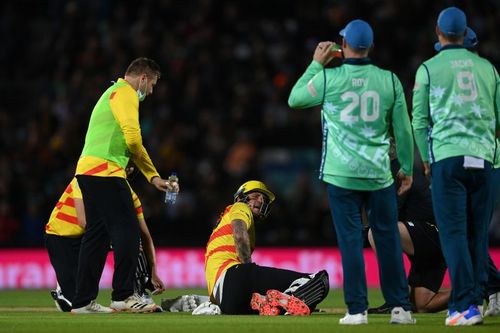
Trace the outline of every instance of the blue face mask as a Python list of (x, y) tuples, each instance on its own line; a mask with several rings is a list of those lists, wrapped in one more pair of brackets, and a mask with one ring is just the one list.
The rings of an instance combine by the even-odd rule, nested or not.
[[(146, 97), (146, 93), (143, 93), (140, 88), (140, 83), (139, 86), (137, 90), (137, 93), (139, 101), (140, 102), (144, 101), (144, 100)], [(147, 86), (147, 77), (146, 79), (146, 88)]]

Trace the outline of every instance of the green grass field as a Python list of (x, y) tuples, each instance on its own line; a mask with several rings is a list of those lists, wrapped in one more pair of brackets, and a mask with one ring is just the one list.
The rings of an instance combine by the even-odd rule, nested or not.
[[(369, 324), (351, 327), (339, 326), (338, 321), (345, 311), (341, 290), (331, 290), (327, 299), (319, 305), (326, 312), (316, 313), (309, 317), (294, 317), (288, 316), (270, 317), (248, 316), (193, 316), (189, 313), (171, 313), (135, 314), (119, 313), (107, 315), (75, 315), (57, 312), (48, 290), (14, 290), (0, 292), (0, 332), (19, 332), (76, 333), (80, 332), (93, 333), (109, 332), (118, 333), (132, 332), (139, 333), (148, 333), (157, 332), (168, 333), (179, 332), (188, 333), (207, 332), (230, 333), (249, 332), (263, 333), (318, 332), (359, 332), (368, 333), (403, 332), (407, 333), (418, 332), (466, 331), (473, 332), (498, 332), (500, 328), (500, 317), (486, 318), (483, 325), (471, 327), (444, 327), (445, 313), (433, 314), (416, 314), (417, 324), (411, 326), (405, 325), (401, 326), (388, 324), (390, 315), (369, 315)], [(187, 293), (203, 294), (206, 290), (194, 290), (170, 290), (154, 298), (159, 304), (160, 298), (171, 297)], [(372, 305), (379, 305), (383, 302), (379, 290), (370, 290), (369, 298)], [(109, 305), (110, 291), (105, 290), (100, 292), (98, 302), (104, 305)]]

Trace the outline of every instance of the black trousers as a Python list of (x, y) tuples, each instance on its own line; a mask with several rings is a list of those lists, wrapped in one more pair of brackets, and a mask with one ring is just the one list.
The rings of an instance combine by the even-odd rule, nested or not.
[(50, 261), (56, 274), (57, 281), (61, 289), (63, 295), (68, 301), (73, 302), (76, 289), (76, 280), (77, 274), (79, 253), (82, 237), (69, 238), (50, 234), (46, 234), (45, 241), (46, 247), (48, 251)]
[(72, 308), (84, 307), (96, 298), (99, 290), (99, 281), (101, 277), (110, 243), (113, 245), (114, 257), (114, 267), (112, 300), (121, 301), (132, 295), (134, 291), (134, 280), (139, 250), (140, 229), (130, 190), (126, 179), (115, 177), (102, 177), (78, 175), (77, 179), (82, 192), (87, 224), (85, 233), (83, 237), (80, 251), (76, 293)]
[(229, 268), (226, 272), (223, 287), (222, 301), (219, 305), (223, 314), (254, 314), (257, 312), (251, 308), (250, 303), (252, 294), (256, 292), (265, 295), (268, 289), (276, 289), (280, 291), (285, 291), (294, 280), (304, 277), (308, 277), (308, 274), (294, 271), (269, 267), (259, 266), (253, 263), (241, 264)]

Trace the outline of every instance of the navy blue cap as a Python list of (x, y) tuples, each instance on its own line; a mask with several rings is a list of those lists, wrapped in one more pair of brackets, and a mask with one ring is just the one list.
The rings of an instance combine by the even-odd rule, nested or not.
[[(463, 42), (463, 46), (468, 49), (473, 48), (477, 46), (479, 42), (476, 33), (469, 27), (467, 27), (466, 30), (467, 32)], [(435, 42), (434, 48), (437, 52), (441, 50), (441, 45), (438, 41), (436, 44)]]
[(463, 46), (466, 48), (472, 48), (477, 46), (479, 42), (479, 41), (475, 32), (469, 27), (466, 28), (467, 33), (464, 39)]
[(442, 33), (446, 35), (450, 35), (457, 36), (461, 35), (465, 32), (467, 25), (467, 21), (465, 13), (457, 7), (449, 7), (440, 12), (439, 17), (438, 16), (437, 24)]
[(344, 38), (347, 44), (351, 47), (355, 49), (367, 49), (371, 47), (373, 43), (373, 31), (369, 24), (362, 20), (357, 19), (352, 21), (347, 24), (345, 28), (341, 30), (339, 34)]

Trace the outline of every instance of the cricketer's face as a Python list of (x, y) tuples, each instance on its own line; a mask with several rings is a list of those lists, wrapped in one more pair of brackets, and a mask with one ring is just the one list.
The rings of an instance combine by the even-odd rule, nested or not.
[(261, 216), (263, 206), (266, 200), (267, 199), (265, 195), (259, 192), (253, 192), (248, 194), (247, 199), (247, 203), (252, 212), (254, 216), (259, 217)]
[(153, 89), (157, 83), (158, 79), (159, 78), (155, 75), (156, 76), (150, 77), (149, 77), (148, 81), (147, 79), (146, 95), (147, 96), (152, 94), (153, 93)]

